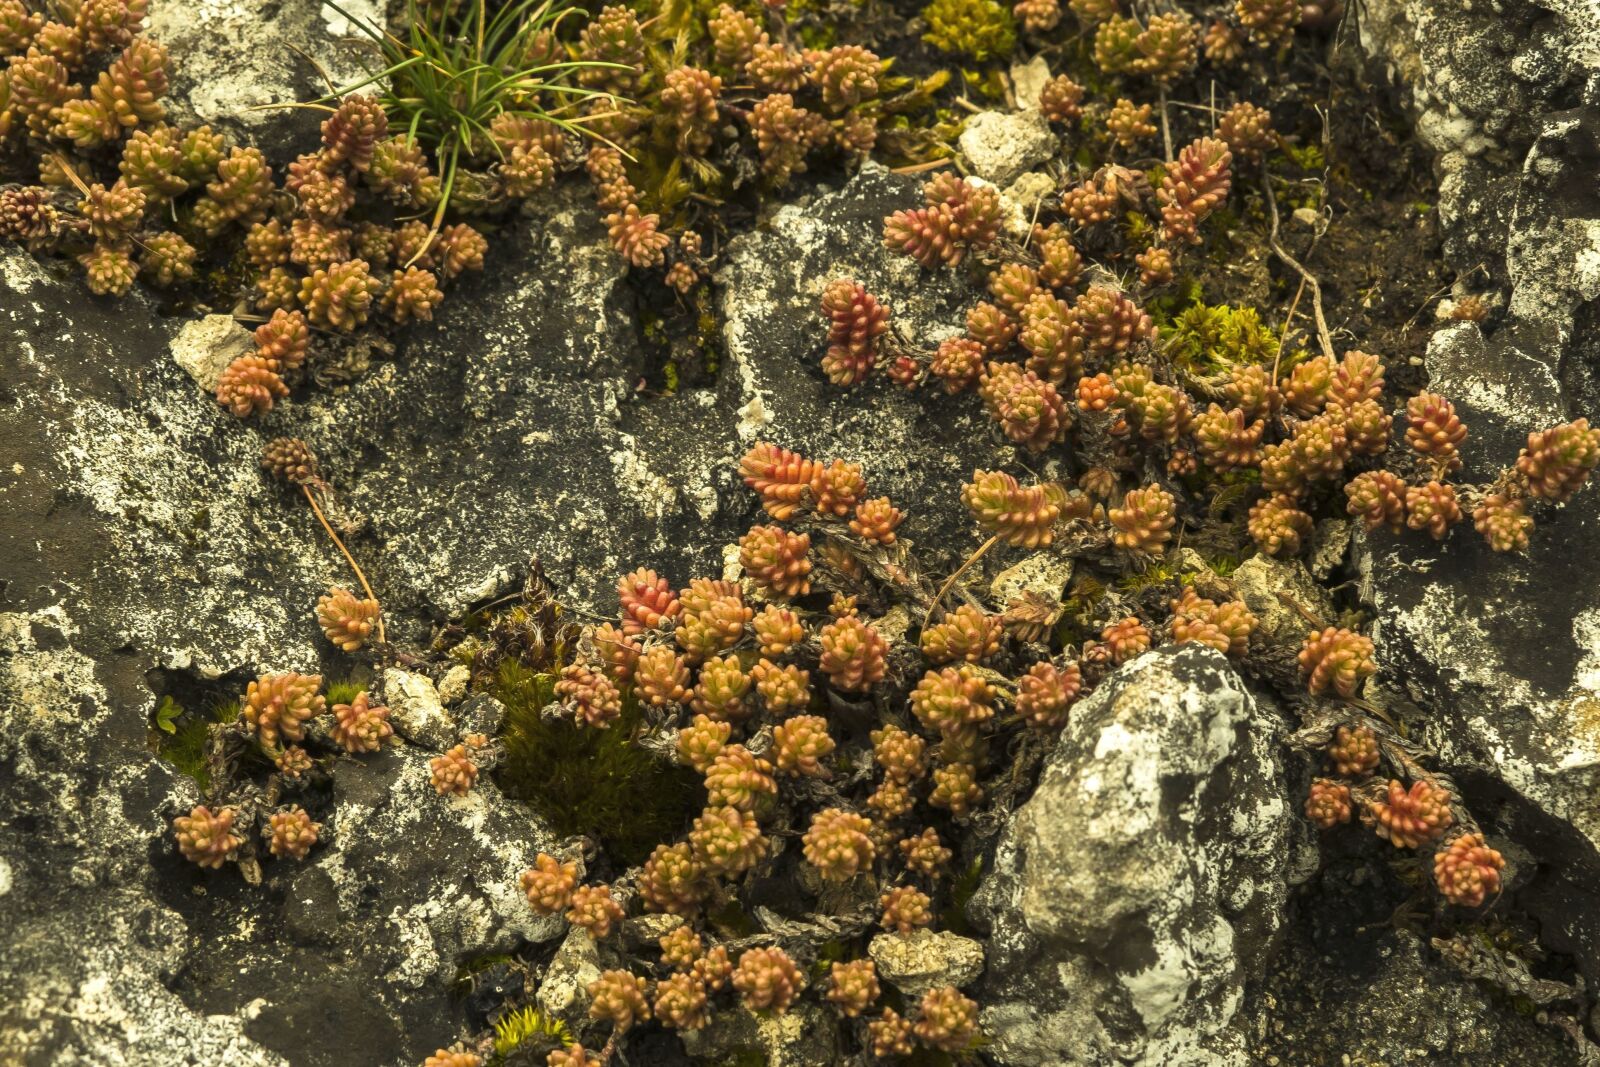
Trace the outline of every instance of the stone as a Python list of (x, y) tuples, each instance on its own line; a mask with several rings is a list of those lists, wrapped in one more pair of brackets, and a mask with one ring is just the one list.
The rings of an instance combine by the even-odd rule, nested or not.
[(945, 986), (964, 987), (976, 980), (983, 971), (985, 950), (980, 942), (950, 932), (921, 929), (908, 934), (890, 933), (879, 934), (872, 939), (868, 951), (881, 979), (899, 989), (908, 999), (919, 999), (930, 990)]
[(253, 336), (230, 315), (211, 314), (184, 324), (172, 342), (171, 349), (174, 360), (190, 374), (205, 393), (213, 395), (223, 370), (236, 358), (254, 353), (256, 347)]
[(685, 1050), (703, 1062), (729, 1063), (756, 1056), (767, 1067), (811, 1067), (836, 1062), (839, 1035), (835, 1013), (809, 1001), (798, 1001), (782, 1014), (757, 1014), (740, 1005), (715, 1011), (707, 1026), (697, 1031), (685, 1031), (680, 1034)]
[(471, 669), (464, 664), (458, 663), (448, 669), (438, 683), (438, 691), (441, 702), (448, 706), (454, 706), (466, 698), (471, 679)]
[(1071, 578), (1073, 567), (1073, 559), (1054, 553), (1037, 551), (1003, 570), (992, 579), (989, 589), (989, 598), (992, 604), (1002, 608), (1029, 596), (1041, 598), (1050, 604), (1058, 603)]
[(1018, 112), (985, 111), (969, 118), (957, 143), (975, 175), (1000, 186), (1008, 185), (1022, 174), (1052, 158), (1057, 152), (1058, 142), (1042, 114), (1036, 108)]
[(1024, 63), (1013, 63), (1010, 70), (1013, 92), (1019, 106), (1025, 109), (1034, 109), (1038, 107), (1042, 90), (1052, 77), (1047, 61), (1043, 55), (1035, 55)]
[(390, 708), (390, 720), (395, 730), (408, 740), (436, 752), (453, 747), (458, 740), (456, 723), (445, 710), (433, 681), (425, 675), (389, 667), (382, 674), (383, 702)]
[[(183, 124), (206, 123), (241, 138), (251, 137), (267, 145), (294, 133), (313, 140), (321, 116), (284, 106), (318, 99), (331, 91), (322, 72), (338, 87), (361, 81), (377, 54), (366, 38), (346, 18), (319, 0), (290, 0), (265, 6), (240, 0), (156, 0), (150, 6), (146, 32), (170, 50), (172, 88), (165, 100), (171, 117)], [(339, 5), (361, 20), (382, 26), (386, 13), (378, 0), (348, 0)]]
[[(1418, 709), (1410, 716), (1444, 772), (1457, 780), (1468, 808), (1484, 812), (1485, 830), (1502, 833), (1526, 847), (1539, 843), (1539, 869), (1517, 899), (1540, 919), (1546, 946), (1567, 946), (1588, 981), (1600, 980), (1600, 866), (1593, 849), (1600, 844), (1600, 818), (1591, 799), (1600, 783), (1600, 569), (1593, 555), (1573, 548), (1600, 540), (1600, 486), (1590, 483), (1563, 507), (1538, 506), (1526, 553), (1497, 553), (1464, 521), (1443, 541), (1378, 533), (1357, 537), (1356, 561), (1364, 596), (1373, 606), (1377, 683), (1392, 706)], [(1550, 336), (1545, 326), (1525, 321), (1515, 318), (1487, 340), (1474, 323), (1452, 324), (1433, 334), (1426, 359), (1430, 388), (1452, 399), (1470, 432), (1462, 447), (1461, 482), (1487, 483), (1515, 460), (1530, 431), (1568, 421), (1568, 402), (1546, 354), (1527, 351), (1531, 337)]]
[(1220, 653), (1190, 644), (1151, 651), (1125, 665), (1076, 706), (1031, 798), (1013, 814), (968, 913), (988, 931), (988, 969), (979, 991), (983, 1025), (995, 1040), (986, 1053), (1004, 1067), (1056, 1064), (1243, 1064), (1247, 1062), (1238, 1011), (1246, 982), (1268, 959), (1287, 890), (1284, 869), (1291, 816), (1277, 754), (1285, 726), (1271, 707), (1251, 695)]
[(590, 999), (587, 987), (600, 978), (603, 969), (595, 942), (583, 928), (573, 925), (542, 975), (535, 1001), (547, 1015), (574, 1025), (585, 1017)]

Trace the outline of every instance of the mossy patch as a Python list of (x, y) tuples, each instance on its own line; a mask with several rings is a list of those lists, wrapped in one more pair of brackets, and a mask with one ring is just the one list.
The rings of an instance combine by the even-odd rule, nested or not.
[(511, 659), (502, 662), (491, 693), (509, 709), (502, 736), (507, 755), (496, 776), (506, 793), (528, 804), (558, 835), (588, 837), (600, 843), (609, 857), (620, 865), (640, 864), (657, 844), (679, 838), (702, 801), (700, 781), (690, 770), (665, 763), (640, 746), (636, 737), (645, 727), (642, 714), (631, 694), (624, 699), (621, 717), (605, 730), (577, 726), (569, 719), (545, 719), (540, 712), (554, 697), (555, 673), (538, 673)]

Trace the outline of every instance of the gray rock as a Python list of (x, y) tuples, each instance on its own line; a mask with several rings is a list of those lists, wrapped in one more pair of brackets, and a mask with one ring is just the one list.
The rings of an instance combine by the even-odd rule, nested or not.
[(176, 362), (188, 372), (205, 393), (214, 393), (221, 373), (235, 358), (252, 353), (256, 347), (252, 335), (230, 315), (213, 314), (185, 323), (172, 342), (171, 351)]
[(1044, 87), (1052, 79), (1047, 61), (1043, 55), (1035, 55), (1025, 63), (1014, 63), (1009, 70), (1015, 96), (1019, 106), (1030, 109), (1038, 107), (1041, 93)]
[[(1535, 507), (1536, 526), (1527, 553), (1496, 553), (1464, 523), (1440, 545), (1424, 538), (1375, 535), (1357, 541), (1364, 596), (1374, 605), (1379, 680), (1399, 706), (1419, 708), (1413, 725), (1463, 787), (1469, 808), (1497, 811), (1501, 833), (1542, 855), (1538, 873), (1518, 900), (1541, 915), (1548, 944), (1567, 943), (1589, 981), (1600, 980), (1600, 895), (1595, 892), (1600, 824), (1592, 799), (1600, 777), (1600, 573), (1594, 556), (1573, 547), (1600, 542), (1600, 487), (1590, 484), (1564, 507)], [(1431, 388), (1452, 399), (1470, 433), (1462, 447), (1461, 481), (1486, 483), (1515, 460), (1528, 432), (1567, 420), (1568, 410), (1551, 367), (1522, 350), (1515, 322), (1486, 341), (1474, 324), (1450, 326), (1434, 335), (1426, 358)]]
[(595, 942), (584, 928), (572, 926), (542, 976), (536, 998), (539, 1008), (552, 1017), (576, 1026), (585, 1018), (589, 1001), (588, 986), (601, 977), (602, 967)]
[(390, 709), (390, 719), (396, 731), (412, 742), (437, 752), (452, 747), (458, 740), (457, 724), (444, 708), (434, 682), (428, 676), (390, 667), (382, 675), (383, 701)]
[(442, 703), (452, 707), (459, 703), (467, 696), (471, 678), (471, 669), (464, 664), (456, 664), (448, 669), (438, 683), (438, 693)]
[(1013, 816), (970, 911), (989, 931), (989, 966), (980, 997), (993, 1060), (1006, 1066), (1119, 1062), (1140, 1064), (1242, 1064), (1247, 1062), (1237, 1013), (1246, 980), (1259, 972), (1269, 955), (1285, 895), (1284, 860), (1291, 816), (1276, 752), (1284, 727), (1275, 714), (1250, 695), (1224, 658), (1208, 648), (1190, 645), (1149, 652), (1119, 670), (1077, 706), (1032, 796)]
[(781, 1015), (755, 1014), (741, 1005), (715, 1012), (706, 1028), (682, 1033), (684, 1046), (691, 1056), (708, 1063), (739, 1062), (755, 1055), (768, 1067), (827, 1067), (838, 1062), (838, 1026), (834, 1012), (807, 1000), (798, 1002)]
[[(378, 54), (369, 41), (333, 8), (315, 0), (290, 0), (265, 6), (240, 0), (154, 0), (147, 22), (147, 33), (167, 47), (171, 56), (172, 89), (165, 101), (173, 117), (184, 123), (207, 123), (238, 136), (259, 139), (263, 147), (298, 129), (305, 136), (315, 132), (314, 113), (281, 108), (259, 109), (261, 105), (287, 105), (316, 99), (331, 91), (323, 73), (338, 87), (361, 81)], [(383, 25), (386, 7), (377, 0), (346, 0), (339, 5), (356, 17)]]
[(1018, 112), (986, 111), (973, 116), (967, 122), (958, 140), (959, 146), (974, 174), (996, 185), (1007, 186), (1025, 172), (1052, 158), (1058, 149), (1057, 140), (1048, 123), (1036, 108)]
[(924, 929), (907, 934), (887, 933), (875, 936), (869, 946), (869, 954), (876, 965), (880, 978), (897, 988), (909, 998), (918, 999), (932, 989), (946, 986), (965, 987), (978, 978), (984, 967), (984, 950), (980, 942), (945, 931), (934, 932)]

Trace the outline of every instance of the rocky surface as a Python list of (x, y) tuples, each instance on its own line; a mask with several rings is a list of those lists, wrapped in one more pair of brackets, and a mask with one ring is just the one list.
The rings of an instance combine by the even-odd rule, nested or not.
[(1278, 749), (1286, 723), (1271, 704), (1258, 701), (1216, 651), (1191, 645), (1148, 653), (1119, 670), (1078, 706), (1045, 767), (1035, 794), (1014, 816), (971, 909), (988, 929), (990, 958), (980, 998), (994, 1062), (1011, 1067), (1067, 1063), (1212, 1064), (1248, 1062), (1237, 1016), (1246, 980), (1259, 973), (1270, 953), (1286, 893), (1285, 858), (1291, 819)]
[(166, 101), (171, 114), (182, 123), (205, 123), (234, 135), (277, 144), (287, 138), (310, 140), (321, 116), (291, 105), (320, 98), (334, 87), (361, 82), (377, 57), (375, 49), (350, 19), (382, 23), (386, 7), (376, 0), (343, 0), (338, 5), (350, 18), (320, 0), (287, 0), (266, 4), (242, 0), (155, 0), (150, 5), (147, 33), (167, 47), (173, 60), (172, 90)]

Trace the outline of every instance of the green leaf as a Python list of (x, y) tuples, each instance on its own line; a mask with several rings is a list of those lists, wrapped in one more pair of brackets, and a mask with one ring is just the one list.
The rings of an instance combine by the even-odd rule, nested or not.
[(155, 724), (161, 730), (169, 734), (176, 734), (176, 721), (183, 713), (183, 709), (169, 696), (164, 696), (155, 712)]

